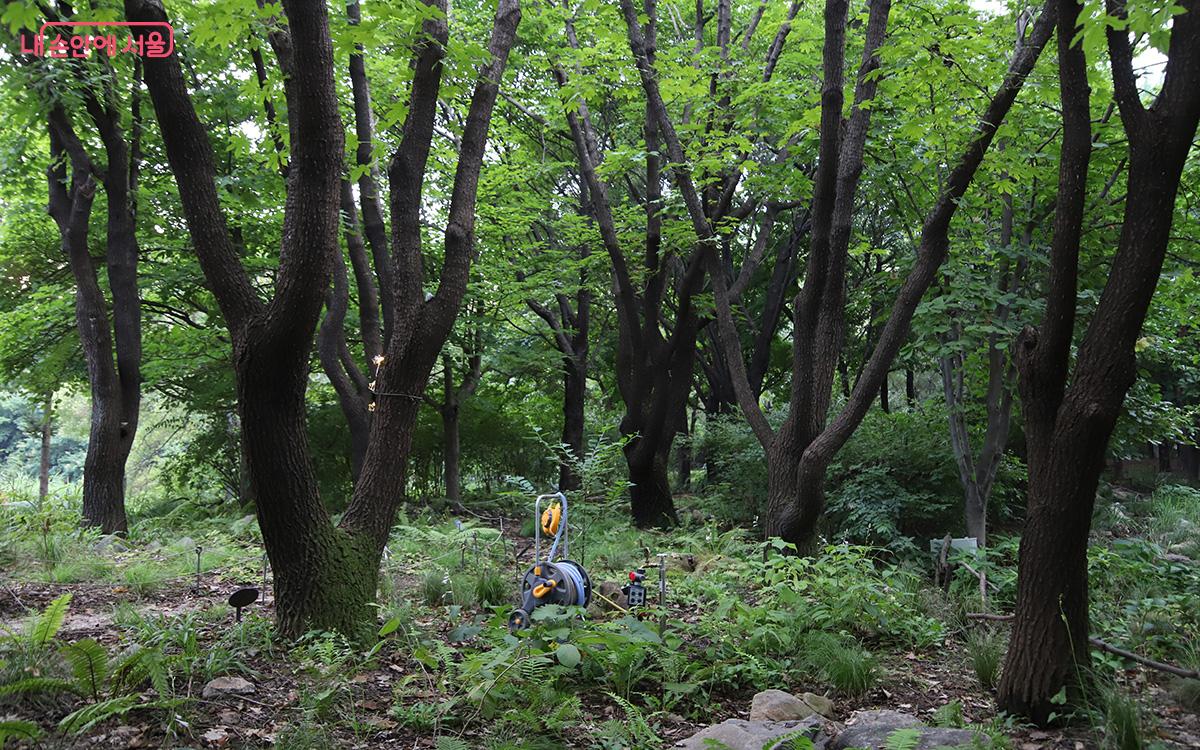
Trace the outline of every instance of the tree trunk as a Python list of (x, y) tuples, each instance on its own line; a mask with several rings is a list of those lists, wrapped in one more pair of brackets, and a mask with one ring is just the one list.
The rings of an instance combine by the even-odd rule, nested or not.
[(1057, 706), (1052, 700), (1062, 687), (1068, 687), (1067, 705), (1078, 705), (1090, 667), (1087, 568), (1087, 552), (1090, 523), (1107, 434), (1099, 438), (1085, 434), (1075, 435), (1082, 442), (1072, 445), (1057, 440), (1048, 455), (1031, 454), (1027, 520), (1020, 544), (1018, 589), (1015, 620), (1000, 688), (1000, 702), (1006, 711), (1028, 716), (1038, 723), (1045, 723), (1051, 713), (1064, 711), (1061, 700)]
[(1169, 474), (1172, 470), (1171, 449), (1172, 447), (1170, 443), (1164, 441), (1157, 446), (1158, 472), (1161, 474)]
[(693, 410), (689, 419), (683, 420), (683, 434), (686, 439), (677, 447), (678, 471), (678, 486), (682, 489), (690, 489), (693, 458), (693, 446), (692, 439), (695, 429), (696, 414)]
[(885, 413), (890, 413), (889, 388), (888, 378), (885, 376), (880, 385), (879, 397), (881, 410)]
[(40, 427), (40, 451), (39, 474), (38, 508), (43, 507), (49, 491), (49, 480), (52, 436), (53, 432), (53, 392), (47, 394), (44, 400), (42, 419)]
[(627, 444), (625, 454), (629, 471), (631, 511), (635, 525), (640, 528), (664, 528), (676, 525), (678, 521), (669, 484), (668, 469), (669, 445), (664, 449), (660, 446), (650, 446), (640, 439), (634, 439)]
[[(62, 104), (54, 105), (48, 117), (54, 163), (49, 170), (50, 192), (49, 210), (59, 227), (63, 249), (76, 284), (76, 322), (87, 367), (92, 400), (89, 441), (84, 470), (82, 525), (98, 527), (105, 534), (123, 534), (128, 530), (124, 504), (125, 467), (136, 433), (140, 409), (141, 320), (137, 275), (139, 253), (134, 216), (136, 182), (140, 143), (139, 68), (135, 67), (135, 85), (131, 105), (134, 136), (132, 149), (126, 142), (111, 80), (107, 78), (99, 95), (90, 85), (83, 89), (82, 102), (101, 139), (107, 161), (103, 168), (95, 167)], [(97, 271), (88, 249), (88, 225), (95, 188), (93, 173), (102, 179), (107, 198), (105, 265), (111, 296), (111, 326), (108, 304), (98, 282)], [(71, 186), (66, 188), (66, 158), (71, 162)]]
[[(442, 237), (442, 262), (436, 292), (426, 297), (423, 288), (420, 206), (439, 97), (443, 59), (448, 40), (445, 2), (429, 0), (420, 43), (414, 43), (412, 91), (402, 139), (389, 170), (393, 224), (395, 322), (378, 365), (370, 439), (352, 500), (336, 528), (322, 505), (307, 441), (305, 398), (311, 351), (336, 250), (343, 136), (334, 80), (333, 48), (325, 4), (283, 0), (287, 28), (269, 34), (285, 71), (291, 155), (279, 264), (271, 300), (263, 303), (232, 242), (216, 187), (213, 148), (188, 94), (178, 54), (145, 60), (146, 79), (197, 257), (231, 333), (244, 448), (263, 539), (276, 576), (277, 630), (285, 637), (296, 637), (310, 629), (332, 629), (356, 636), (372, 633), (379, 561), (405, 488), (406, 462), (419, 407), (433, 365), (452, 328), (466, 290), (474, 247), (474, 217), (479, 175), (498, 88), (521, 14), (517, 0), (498, 1), (487, 60), (477, 76), (459, 145), (458, 162)], [(129, 21), (168, 22), (158, 0), (124, 0)]]
[(1200, 480), (1200, 450), (1195, 445), (1179, 444), (1179, 460), (1181, 472), (1188, 479), (1194, 481)]
[(905, 390), (906, 402), (910, 411), (916, 408), (917, 402), (917, 394), (915, 384), (915, 375), (912, 368), (905, 368)]
[(977, 484), (972, 482), (965, 489), (965, 496), (964, 513), (967, 536), (976, 538), (979, 548), (986, 547), (987, 527), (987, 500), (983, 497)]
[[(1106, 29), (1114, 88), (1129, 145), (1125, 214), (1118, 245), (1101, 298), (1080, 344), (1068, 387), (1077, 298), (1078, 259), (1091, 140), (1086, 60), (1080, 45), (1071, 45), (1081, 7), (1073, 0), (1060, 0), (1059, 68), (1063, 121), (1058, 197), (1045, 314), (1040, 329), (1026, 328), (1017, 346), (1020, 391), (1026, 419), (1030, 481), (1029, 506), (1020, 551), (1016, 615), (998, 694), (999, 708), (1045, 723), (1053, 713), (1068, 710), (1057, 697), (1065, 690), (1067, 707), (1079, 704), (1089, 676), (1087, 544), (1094, 501), (1109, 439), (1137, 370), (1135, 344), (1159, 279), (1168, 241), (1181, 174), (1200, 118), (1200, 2), (1190, 0), (1173, 20), (1163, 88), (1151, 109), (1143, 107), (1133, 71), (1131, 43), (1126, 29)], [(1109, 11), (1122, 18), (1123, 6), (1110, 2)]]
[(442, 419), (443, 433), (444, 492), (447, 499), (456, 503), (461, 500), (460, 460), (461, 452), (459, 426), (459, 406), (455, 404), (444, 404), (440, 410)]
[[(88, 228), (96, 185), (90, 174), (92, 168), (63, 111), (58, 108), (51, 116), (50, 126), (52, 157), (56, 163), (49, 169), (50, 212), (58, 224), (62, 246), (76, 284), (75, 318), (87, 368), (91, 397), (91, 415), (88, 446), (85, 458), (82, 512), (82, 525), (98, 527), (104, 534), (123, 533), (128, 529), (124, 509), (124, 465), (128, 450), (122, 439), (121, 395), (113, 355), (113, 342), (104, 299), (88, 249)], [(72, 162), (70, 188), (66, 184), (66, 166), (62, 163), (68, 152)]]
[[(575, 356), (563, 358), (563, 380), (564, 384), (563, 423), (561, 441), (577, 462), (581, 461), (585, 455), (586, 448), (584, 441), (587, 365), (586, 360), (586, 348), (581, 355), (577, 351)], [(563, 461), (560, 465), (559, 490), (566, 492), (581, 489), (581, 478), (571, 461)]]

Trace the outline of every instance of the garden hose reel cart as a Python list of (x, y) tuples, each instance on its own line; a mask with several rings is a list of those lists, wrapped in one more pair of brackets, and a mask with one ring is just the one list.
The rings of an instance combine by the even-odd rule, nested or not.
[[(534, 608), (546, 604), (587, 607), (591, 598), (591, 582), (585, 569), (578, 563), (567, 559), (569, 539), (568, 504), (566, 494), (560, 492), (538, 496), (535, 500), (535, 549), (534, 562), (523, 576), (521, 583), (521, 606), (510, 614), (509, 629), (514, 631), (528, 627)], [(547, 553), (543, 558), (541, 545), (543, 533), (553, 540)], [(544, 510), (542, 501), (548, 501)]]

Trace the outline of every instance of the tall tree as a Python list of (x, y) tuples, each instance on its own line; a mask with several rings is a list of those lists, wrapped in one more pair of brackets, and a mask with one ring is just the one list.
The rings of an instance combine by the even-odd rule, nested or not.
[[(62, 247), (76, 285), (76, 324), (85, 358), (91, 394), (91, 427), (84, 473), (82, 522), (107, 534), (127, 532), (125, 505), (125, 468), (137, 429), (141, 396), (142, 323), (138, 279), (138, 246), (135, 213), (139, 152), (139, 76), (135, 65), (131, 104), (131, 141), (127, 142), (123, 124), (122, 99), (116, 92), (117, 71), (102, 58), (93, 68), (80, 61), (74, 66), (83, 106), (100, 138), (106, 158), (102, 164), (94, 161), (76, 132), (72, 117), (59, 99), (51, 103), (48, 122), (53, 162), (49, 170), (49, 212), (59, 228)], [(97, 179), (103, 185), (107, 201), (104, 261), (111, 297), (112, 319), (88, 244), (88, 227)]]
[(914, 264), (899, 291), (859, 378), (840, 413), (826, 424), (834, 377), (844, 340), (846, 256), (851, 235), (855, 195), (863, 164), (863, 153), (872, 109), (868, 103), (874, 98), (878, 73), (877, 51), (883, 42), (889, 6), (885, 0), (873, 1), (852, 113), (845, 127), (842, 122), (842, 95), (847, 3), (832, 1), (825, 5), (825, 42), (820, 144), (812, 210), (812, 242), (803, 284), (793, 304), (793, 348), (791, 396), (787, 418), (777, 431), (771, 428), (748, 383), (723, 278), (716, 276), (714, 286), (720, 335), (732, 368), (739, 402), (768, 458), (769, 491), (766, 533), (806, 549), (813, 544), (817, 522), (824, 508), (824, 473), (837, 452), (854, 431), (882, 388), (893, 360), (906, 339), (913, 313), (947, 255), (949, 226), (961, 198), (966, 193), (998, 127), (1007, 114), (1054, 27), (1054, 7), (1045, 8), (1026, 39), (1018, 44), (1002, 84), (982, 114), (973, 136), (961, 152), (923, 226)]
[(1082, 40), (1076, 42), (1081, 6), (1074, 0), (1056, 0), (1060, 8), (1058, 46), (1063, 128), (1058, 191), (1045, 314), (1039, 326), (1025, 329), (1018, 344), (1019, 390), (1025, 419), (1030, 481), (1026, 526), (1021, 540), (1016, 615), (998, 695), (1000, 707), (1045, 723), (1057, 709), (1056, 698), (1064, 689), (1069, 703), (1079, 702), (1089, 663), (1087, 546), (1094, 501), (1107, 446), (1127, 392), (1136, 377), (1135, 346), (1159, 278), (1170, 237), (1180, 179), (1200, 121), (1200, 1), (1188, 0), (1171, 20), (1167, 63), (1161, 87), (1148, 107), (1143, 104), (1134, 70), (1129, 20), (1122, 0), (1110, 0), (1104, 20), (1114, 93), (1128, 142), (1128, 165), (1123, 220), (1117, 249), (1098, 305), (1080, 340), (1072, 369), (1071, 355), (1075, 329), (1080, 246), (1092, 142), (1087, 67)]
[[(664, 154), (668, 157), (676, 187), (691, 182), (677, 129), (653, 80), (658, 41), (657, 5), (651, 0), (643, 4), (644, 26), (635, 18), (629, 31), (631, 49), (639, 70), (645, 101), (641, 135), (646, 157), (640, 193), (627, 174), (627, 187), (644, 213), (644, 249), (640, 264), (631, 263), (616, 218), (613, 184), (600, 176), (603, 167), (602, 143), (585, 97), (573, 90), (568, 73), (582, 74), (557, 65), (553, 74), (569, 99), (567, 117), (580, 170), (586, 182), (590, 208), (611, 264), (619, 333), (616, 360), (617, 385), (626, 408), (619, 430), (628, 439), (623, 450), (629, 471), (631, 512), (638, 526), (670, 525), (677, 519), (668, 478), (668, 463), (675, 436), (683, 430), (687, 399), (691, 391), (699, 334), (707, 319), (701, 297), (717, 238), (712, 227), (736, 226), (754, 210), (755, 202), (735, 203), (738, 187), (746, 173), (750, 150), (711, 158), (704, 171), (704, 191), (691, 186), (696, 202), (687, 204), (688, 220), (694, 238), (680, 242), (665, 223)], [(692, 109), (685, 106), (681, 121), (700, 134), (699, 148), (720, 151), (721, 138), (730, 137), (733, 120), (715, 112), (729, 102), (720, 92), (733, 52), (731, 7), (723, 0), (717, 6), (715, 40), (721, 62), (708, 85), (712, 115), (697, 123)], [(760, 83), (770, 82), (799, 6), (793, 2), (774, 36), (762, 67)], [(698, 3), (694, 28), (696, 53), (704, 48), (707, 15)], [(573, 19), (568, 15), (566, 29), (568, 45), (577, 52), (580, 47)], [(739, 49), (747, 52), (752, 30), (748, 28)], [(784, 151), (787, 145), (766, 144), (773, 151)], [(629, 9), (621, 8), (629, 26)]]
[[(430, 0), (413, 53), (413, 80), (401, 141), (388, 169), (392, 223), (390, 261), (393, 267), (394, 326), (376, 373), (375, 412), (367, 447), (349, 507), (335, 527), (320, 499), (305, 427), (305, 398), (311, 350), (338, 244), (343, 135), (334, 83), (334, 57), (325, 2), (285, 0), (286, 27), (270, 34), (285, 77), (290, 148), (286, 207), (274, 294), (264, 303), (241, 264), (217, 195), (211, 144), (187, 91), (178, 53), (146, 60), (146, 80), (199, 261), (232, 335), (241, 432), (259, 523), (276, 578), (277, 626), (288, 637), (319, 627), (360, 635), (370, 621), (380, 558), (405, 486), (405, 461), (423, 391), (465, 293), (473, 251), (475, 197), (488, 129), (499, 85), (520, 16), (517, 0), (498, 1), (489, 48), (490, 59), (481, 69), (464, 126), (443, 239), (441, 272), (436, 292), (427, 296), (423, 290), (421, 209), (428, 157), (436, 119), (449, 32), (444, 1)], [(132, 21), (167, 22), (160, 0), (125, 0), (126, 16)]]
[[(590, 255), (589, 243), (585, 240), (578, 243), (575, 254), (578, 259), (578, 284), (573, 299), (564, 291), (555, 291), (553, 307), (532, 296), (525, 299), (528, 308), (550, 327), (555, 348), (562, 358), (563, 402), (563, 425), (561, 435), (561, 445), (570, 455), (561, 460), (558, 486), (561, 491), (578, 490), (581, 486), (581, 478), (576, 468), (585, 451), (585, 412), (587, 385), (592, 293), (589, 283), (587, 259)], [(590, 214), (586, 182), (580, 182), (581, 212), (585, 215)], [(553, 244), (557, 238), (548, 230), (546, 239)]]

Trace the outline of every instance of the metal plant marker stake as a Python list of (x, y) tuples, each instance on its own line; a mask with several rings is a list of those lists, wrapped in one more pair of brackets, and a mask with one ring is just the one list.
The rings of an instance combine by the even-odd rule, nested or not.
[(665, 554), (658, 554), (659, 580), (658, 603), (660, 611), (659, 632), (660, 640), (666, 628), (667, 613), (665, 600), (666, 594), (666, 559)]

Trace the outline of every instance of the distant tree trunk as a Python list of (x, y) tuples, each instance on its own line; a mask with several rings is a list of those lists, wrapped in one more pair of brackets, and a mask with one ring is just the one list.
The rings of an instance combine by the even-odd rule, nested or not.
[(1172, 466), (1171, 453), (1172, 447), (1171, 443), (1164, 441), (1157, 446), (1158, 472), (1164, 474), (1169, 474), (1172, 470)]
[(445, 498), (456, 503), (461, 501), (461, 459), (460, 416), (462, 403), (473, 395), (481, 379), (482, 373), (482, 329), (476, 326), (472, 335), (474, 350), (468, 354), (467, 371), (460, 386), (455, 386), (455, 371), (453, 359), (449, 354), (442, 354), (443, 382), (443, 398), (441, 403), (435, 405), (441, 416), (443, 431), (443, 476)]
[(1121, 457), (1113, 456), (1110, 461), (1110, 468), (1112, 472), (1112, 478), (1114, 482), (1120, 482), (1124, 477), (1124, 461)]
[[(1131, 43), (1126, 28), (1107, 29), (1114, 89), (1129, 145), (1125, 214), (1118, 245), (1101, 298), (1079, 346), (1072, 374), (1070, 369), (1077, 300), (1079, 250), (1091, 139), (1087, 63), (1080, 45), (1071, 45), (1081, 7), (1073, 0), (1060, 0), (1059, 69), (1064, 126), (1046, 311), (1040, 328), (1027, 328), (1016, 346), (1028, 445), (1029, 491), (1027, 519), (1020, 550), (1016, 614), (998, 695), (1000, 709), (1044, 723), (1064, 706), (1056, 697), (1065, 689), (1067, 706), (1079, 705), (1084, 695), (1090, 665), (1087, 552), (1091, 516), (1107, 446), (1127, 391), (1136, 378), (1135, 344), (1159, 278), (1168, 243), (1180, 178), (1200, 119), (1200, 1), (1188, 0), (1172, 21), (1164, 83), (1152, 107), (1144, 108), (1133, 71)], [(1121, 19), (1125, 7), (1110, 1), (1108, 11)]]
[[(63, 248), (76, 284), (76, 323), (87, 367), (91, 393), (91, 423), (84, 473), (82, 524), (99, 528), (104, 534), (123, 534), (128, 530), (125, 509), (125, 466), (136, 432), (140, 401), (141, 330), (137, 277), (138, 253), (130, 195), (131, 159), (119, 125), (121, 116), (114, 108), (112, 95), (101, 103), (88, 88), (84, 103), (100, 133), (108, 161), (106, 169), (96, 169), (75, 132), (69, 115), (58, 104), (52, 109), (49, 122), (52, 156), (56, 163), (49, 169), (50, 193), (49, 211), (59, 227)], [(113, 320), (110, 328), (108, 308), (88, 246), (88, 223), (96, 185), (91, 174), (102, 173), (107, 196), (106, 263), (112, 297)], [(71, 161), (71, 186), (67, 189), (65, 160)]]
[(54, 393), (49, 391), (44, 398), (42, 420), (40, 426), (40, 448), (38, 506), (42, 507), (48, 495), (51, 457), (51, 447), (53, 431), (53, 403)]
[[(372, 412), (368, 409), (371, 398), (371, 386), (348, 347), (344, 327), (349, 301), (349, 282), (344, 260), (339, 252), (333, 261), (333, 284), (326, 300), (327, 312), (318, 330), (317, 344), (319, 361), (336, 393), (350, 434), (352, 479), (358, 481), (368, 445)], [(380, 353), (378, 318), (368, 311), (376, 308), (373, 283), (369, 279), (363, 280), (359, 268), (365, 261), (365, 252), (356, 219), (356, 211), (349, 181), (342, 179), (340, 199), (344, 232), (351, 257), (356, 259), (354, 265), (359, 281), (360, 307), (366, 354), (372, 359)]]
[[(592, 295), (586, 263), (581, 263), (573, 310), (570, 298), (566, 294), (556, 293), (557, 312), (535, 299), (526, 299), (527, 306), (550, 326), (556, 350), (561, 354), (563, 385), (563, 423), (560, 442), (570, 454), (559, 461), (559, 489), (564, 492), (580, 489), (582, 480), (576, 467), (585, 455), (585, 412), (589, 358), (590, 308)], [(592, 216), (592, 210), (587, 179), (580, 179), (580, 211), (585, 216)], [(585, 241), (577, 249), (579, 259), (584, 262), (590, 255), (590, 246)]]
[(459, 407), (455, 405), (445, 405), (441, 412), (443, 431), (443, 453), (444, 469), (443, 476), (445, 497), (449, 500), (456, 503), (461, 500), (461, 477), (460, 466), (461, 450), (459, 430)]
[[(980, 548), (987, 545), (987, 508), (996, 476), (1002, 463), (1011, 420), (1013, 388), (1016, 372), (1007, 343), (995, 332), (987, 336), (988, 379), (984, 406), (986, 416), (985, 435), (978, 454), (973, 453), (967, 416), (967, 390), (965, 380), (966, 365), (964, 352), (954, 347), (939, 360), (949, 424), (950, 440), (964, 494), (964, 515), (968, 537), (975, 537)], [(1015, 297), (1027, 267), (1023, 258), (1013, 265), (1005, 258), (999, 265), (997, 286), (1003, 300)], [(1012, 242), (1013, 211), (1011, 201), (1005, 200), (999, 242), (1002, 247), (1009, 248)], [(990, 318), (998, 325), (1005, 325), (1011, 313), (1012, 302), (1002, 301), (991, 312)], [(943, 343), (948, 345), (962, 338), (959, 322), (952, 316), (950, 331)]]
[(1194, 445), (1185, 444), (1179, 444), (1179, 457), (1180, 469), (1184, 477), (1193, 481), (1200, 480), (1200, 450)]
[(888, 378), (885, 376), (880, 385), (879, 393), (880, 407), (884, 413), (890, 413), (889, 388)]
[(915, 384), (915, 375), (912, 368), (905, 368), (905, 390), (906, 402), (909, 409), (912, 410), (917, 406), (917, 394)]
[(683, 423), (683, 434), (686, 439), (677, 449), (678, 467), (678, 486), (682, 489), (689, 489), (691, 484), (691, 478), (693, 458), (693, 447), (692, 438), (695, 430), (696, 414), (694, 409), (689, 419), (685, 419)]
[[(586, 325), (578, 335), (581, 344), (574, 347), (573, 357), (564, 357), (563, 366), (564, 395), (563, 410), (563, 426), (561, 440), (576, 461), (581, 461), (586, 454), (585, 437), (585, 415), (587, 372), (587, 355), (586, 340), (587, 332)], [(559, 489), (564, 492), (581, 489), (581, 477), (571, 462), (565, 461), (560, 463)]]
[[(655, 67), (657, 12), (656, 0), (643, 0), (639, 9), (630, 1), (622, 2), (630, 49), (636, 62), (646, 100), (644, 129), (646, 176), (644, 184), (645, 250), (637, 286), (618, 234), (606, 184), (595, 175), (602, 155), (586, 102), (577, 97), (567, 117), (581, 171), (587, 181), (594, 216), (611, 263), (619, 329), (616, 365), (618, 387), (626, 408), (620, 427), (631, 481), (631, 513), (638, 526), (675, 524), (677, 519), (669, 488), (667, 468), (671, 447), (681, 425), (693, 378), (702, 311), (696, 303), (718, 244), (713, 225), (745, 218), (731, 205), (743, 172), (735, 168), (713, 174), (702, 199), (682, 165), (687, 161), (659, 89)], [(675, 184), (683, 192), (697, 240), (685, 259), (662, 246), (663, 158), (660, 143), (669, 155)], [(763, 81), (769, 81), (787, 36), (797, 4), (793, 3), (787, 21), (779, 27), (763, 70)], [(724, 3), (717, 14), (716, 40), (725, 60), (730, 40), (731, 13)], [(566, 20), (568, 43), (579, 49), (572, 18)], [(561, 89), (567, 87), (567, 71), (557, 67), (554, 74)], [(703, 20), (698, 18), (697, 44), (703, 48)], [(739, 162), (749, 158), (749, 153), (730, 161)], [(663, 314), (674, 310), (674, 320)]]

